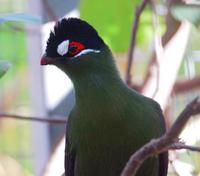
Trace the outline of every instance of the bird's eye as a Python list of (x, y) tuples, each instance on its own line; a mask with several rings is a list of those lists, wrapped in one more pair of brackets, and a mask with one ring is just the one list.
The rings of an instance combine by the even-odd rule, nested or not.
[(77, 50), (77, 46), (73, 45), (69, 46), (69, 52), (71, 53), (75, 53)]
[(72, 56), (74, 56), (84, 49), (85, 49), (85, 46), (82, 44), (78, 42), (72, 41), (74, 42), (70, 42), (68, 49), (68, 53)]

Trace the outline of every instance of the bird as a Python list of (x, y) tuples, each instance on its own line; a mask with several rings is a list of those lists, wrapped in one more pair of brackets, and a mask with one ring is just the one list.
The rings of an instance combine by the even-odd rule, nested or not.
[[(40, 61), (40, 65), (54, 65), (64, 72), (72, 81), (75, 91), (75, 104), (69, 115), (66, 127), (65, 162), (65, 176), (119, 176), (131, 155), (141, 147), (152, 139), (157, 138), (164, 134), (166, 130), (163, 114), (161, 109), (158, 103), (152, 99), (144, 96), (127, 86), (121, 77), (117, 69), (114, 57), (108, 46), (100, 36), (96, 29), (87, 22), (79, 18), (74, 18), (63, 18), (56, 22), (54, 28), (50, 33), (46, 45), (46, 49)], [(168, 167), (168, 151), (145, 160), (135, 176), (166, 176)]]

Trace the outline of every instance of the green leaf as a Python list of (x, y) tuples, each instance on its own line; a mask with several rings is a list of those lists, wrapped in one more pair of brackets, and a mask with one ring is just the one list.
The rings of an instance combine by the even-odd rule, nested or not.
[(95, 27), (95, 28), (103, 38), (107, 44), (111, 47), (112, 50), (118, 52), (122, 52), (127, 51), (130, 41), (131, 31), (134, 13), (135, 1), (131, 0), (118, 0), (116, 3), (116, 0), (102, 0), (98, 1), (90, 0), (81, 0), (80, 3), (80, 17), (88, 22), (93, 26)]
[(10, 67), (11, 65), (11, 63), (7, 61), (3, 60), (1, 60), (0, 63), (0, 78), (5, 74)]
[[(101, 0), (97, 1), (91, 0), (80, 0), (80, 17), (90, 23), (97, 30), (100, 35), (112, 50), (114, 52), (127, 52), (130, 44), (132, 25), (133, 27), (133, 22), (135, 15), (135, 8), (142, 2), (139, 0)], [(152, 23), (152, 16), (151, 9), (147, 7), (143, 12), (141, 17), (137, 35), (137, 45), (141, 45), (148, 49), (149, 44), (152, 40), (153, 36)]]
[(200, 5), (194, 4), (180, 4), (178, 5), (179, 4), (172, 6), (171, 11), (172, 14), (177, 20), (182, 21), (186, 20), (193, 24), (197, 27), (200, 25)]
[(7, 14), (1, 14), (0, 17), (0, 23), (12, 21), (19, 22), (24, 22), (28, 23), (26, 22), (33, 23), (41, 23), (41, 18), (38, 16), (25, 13), (11, 13)]

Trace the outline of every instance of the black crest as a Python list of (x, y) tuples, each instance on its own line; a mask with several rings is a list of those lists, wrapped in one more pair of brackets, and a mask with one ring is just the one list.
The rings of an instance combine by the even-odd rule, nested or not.
[(100, 38), (97, 32), (91, 25), (84, 21), (80, 19), (76, 18), (67, 18), (69, 19), (63, 18), (62, 20), (58, 21), (54, 27), (54, 29), (50, 34), (49, 38), (47, 42), (46, 52), (47, 56), (54, 57), (58, 56), (57, 52), (57, 48), (60, 43), (65, 40), (75, 41), (83, 43), (86, 47), (86, 48), (95, 49), (101, 49), (104, 44), (103, 40)]

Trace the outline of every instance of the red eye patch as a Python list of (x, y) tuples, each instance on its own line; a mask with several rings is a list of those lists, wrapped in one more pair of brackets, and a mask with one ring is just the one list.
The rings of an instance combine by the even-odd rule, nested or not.
[(74, 56), (84, 49), (85, 49), (85, 46), (82, 44), (78, 42), (73, 41), (69, 43), (68, 51), (71, 56)]

